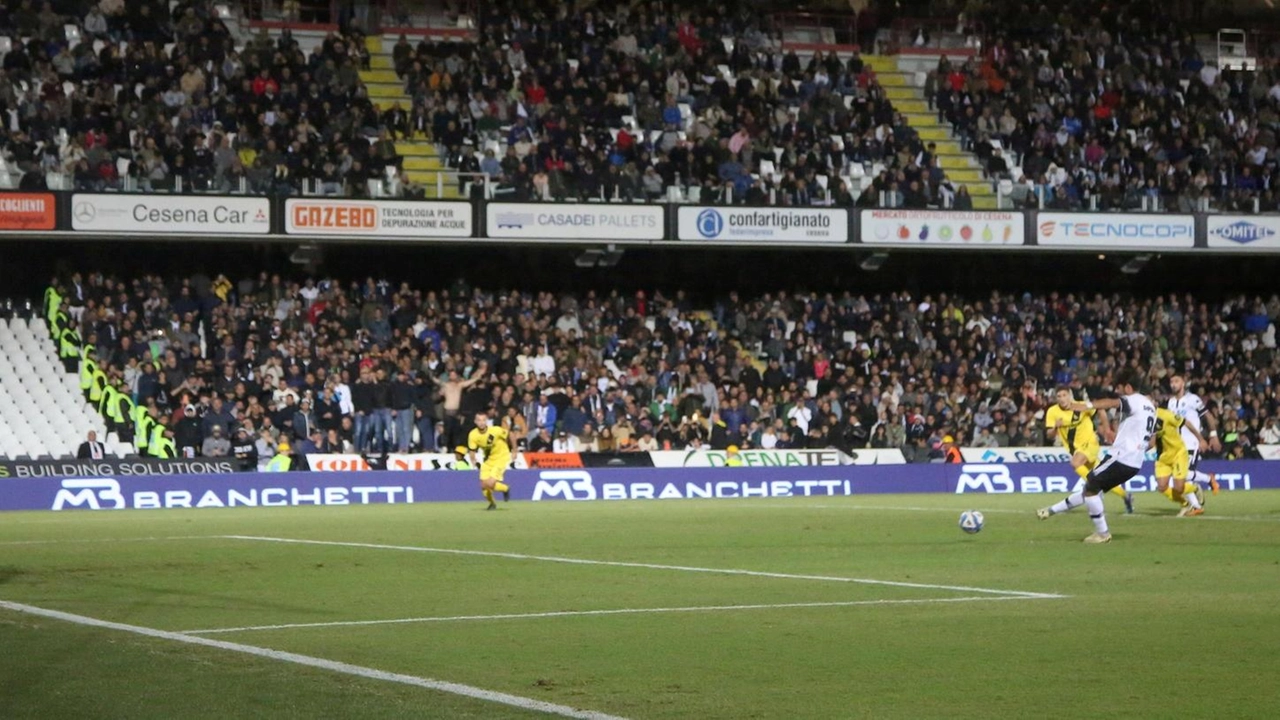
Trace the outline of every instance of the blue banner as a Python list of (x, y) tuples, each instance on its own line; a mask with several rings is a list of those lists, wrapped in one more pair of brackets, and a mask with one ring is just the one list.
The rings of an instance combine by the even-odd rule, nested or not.
[[(1079, 486), (1080, 479), (1063, 463), (969, 463), (957, 464), (751, 468), (583, 468), (510, 471), (507, 475), (514, 500), (549, 501), (819, 497), (896, 493), (1004, 494), (1067, 493)], [(143, 509), (211, 507), (278, 507), (312, 505), (392, 504), (479, 500), (478, 473), (455, 471), (395, 472), (251, 473), (170, 475), (102, 475), (90, 477), (41, 477), (0, 481), (0, 510)], [(1200, 464), (1203, 471), (1216, 473), (1225, 490), (1280, 488), (1280, 461), (1207, 462)], [(1153, 490), (1156, 484), (1149, 465), (1128, 487), (1136, 492)]]

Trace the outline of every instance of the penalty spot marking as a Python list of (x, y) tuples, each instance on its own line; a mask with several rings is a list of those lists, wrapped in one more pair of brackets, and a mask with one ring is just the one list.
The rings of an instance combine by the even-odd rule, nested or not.
[(59, 620), (79, 625), (113, 630), (142, 636), (219, 649), (358, 677), (413, 686), (563, 717), (584, 720), (625, 720), (618, 716), (561, 705), (462, 684), (384, 671), (321, 658), (144, 627), (119, 623), (12, 602), (0, 600), (0, 608), (27, 614)]
[(1058, 596), (967, 596), (963, 597), (918, 599), (896, 599), (765, 604), (611, 609), (509, 614), (427, 617), (372, 620), (301, 623), (194, 630), (184, 631), (184, 634), (197, 635), (306, 628), (323, 628), (444, 622), (560, 618), (564, 617), (738, 611), (817, 608), (945, 603), (988, 602), (1053, 599)]
[(226, 535), (227, 539), (307, 545), (347, 547), (428, 553), (501, 558), (570, 564), (618, 567), (714, 574), (844, 583), (947, 591), (1027, 598), (1048, 598), (1059, 599), (1067, 597), (1059, 594), (1009, 590), (964, 586), (920, 583), (837, 576), (812, 575), (720, 568), (715, 568), (587, 559), (500, 552), (353, 542), (312, 540), (256, 536)]

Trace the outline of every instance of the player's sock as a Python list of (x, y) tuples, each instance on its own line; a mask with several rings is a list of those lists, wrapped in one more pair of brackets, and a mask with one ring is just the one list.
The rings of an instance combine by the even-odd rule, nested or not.
[(494, 483), (494, 489), (502, 493), (504, 502), (509, 500), (509, 486), (505, 483), (500, 481)]
[(488, 488), (484, 488), (482, 492), (484, 496), (489, 503), (492, 504), (494, 503), (494, 498), (492, 490)]
[(1212, 479), (1209, 474), (1198, 470), (1193, 471), (1188, 479), (1202, 487), (1209, 487)]
[(1195, 495), (1200, 488), (1196, 483), (1189, 480), (1184, 482), (1182, 493), (1185, 499), (1190, 496)]
[(1122, 498), (1127, 498), (1128, 492), (1122, 484), (1111, 489), (1112, 490), (1108, 491)]
[(1170, 486), (1161, 493), (1172, 502), (1180, 505), (1182, 503), (1182, 499), (1180, 495), (1180, 491), (1175, 491), (1174, 487)]
[(1092, 496), (1087, 496), (1083, 498), (1091, 519), (1095, 527), (1095, 531), (1100, 535), (1109, 535), (1109, 528), (1105, 516), (1104, 504), (1101, 495), (1096, 495)]
[(1075, 472), (1082, 479), (1086, 479), (1088, 475), (1091, 470), (1090, 466), (1086, 465), (1082, 465), (1074, 467)]
[(1082, 492), (1075, 492), (1064, 499), (1050, 506), (1049, 510), (1051, 514), (1057, 514), (1066, 512), (1085, 503)]
[[(1202, 506), (1195, 490), (1189, 490), (1184, 493), (1184, 498), (1191, 508), (1197, 510), (1201, 509)], [(1186, 484), (1190, 487), (1194, 487), (1194, 483), (1189, 482)]]

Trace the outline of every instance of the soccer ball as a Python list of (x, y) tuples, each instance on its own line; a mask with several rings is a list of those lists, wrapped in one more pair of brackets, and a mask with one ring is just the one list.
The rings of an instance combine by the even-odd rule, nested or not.
[(966, 533), (973, 534), (980, 532), (983, 528), (984, 522), (983, 514), (980, 511), (972, 510), (961, 512), (959, 523), (960, 528)]

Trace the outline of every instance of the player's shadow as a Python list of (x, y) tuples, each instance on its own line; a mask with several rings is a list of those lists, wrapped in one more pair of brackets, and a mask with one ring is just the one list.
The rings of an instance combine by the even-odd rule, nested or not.
[(4, 584), (27, 573), (25, 569), (15, 566), (0, 566), (0, 584)]

